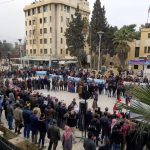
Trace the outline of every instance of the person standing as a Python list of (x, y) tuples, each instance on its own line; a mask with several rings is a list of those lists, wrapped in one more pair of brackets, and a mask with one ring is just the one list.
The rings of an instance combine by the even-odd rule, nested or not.
[(32, 138), (32, 143), (33, 141), (36, 145), (37, 141), (38, 129), (38, 123), (37, 110), (35, 110), (34, 110), (32, 115), (31, 113), (30, 120), (31, 124)]
[(0, 97), (0, 125), (2, 123), (1, 120), (2, 113), (3, 109), (3, 102), (4, 96), (2, 94)]
[(123, 135), (121, 134), (120, 129), (121, 126), (119, 125), (115, 125), (112, 131), (111, 138), (110, 137), (111, 141), (110, 139), (112, 146), (112, 150), (121, 150), (121, 144), (123, 139)]
[(50, 125), (47, 132), (47, 135), (50, 140), (48, 150), (52, 150), (52, 146), (53, 146), (53, 150), (56, 150), (58, 143), (58, 142), (60, 139), (60, 131), (58, 127), (57, 126), (57, 121), (55, 120), (53, 120), (53, 125)]
[(21, 108), (19, 102), (18, 104), (17, 102), (16, 107), (13, 113), (14, 114), (15, 124), (15, 133), (21, 134), (20, 130), (22, 127), (23, 118), (22, 113), (23, 112)]
[(62, 138), (62, 142), (63, 150), (72, 150), (73, 141), (73, 137), (71, 129), (69, 126), (66, 126), (65, 128), (65, 132), (63, 134)]
[(39, 148), (42, 141), (42, 145), (41, 148), (44, 148), (45, 139), (46, 131), (47, 131), (46, 126), (46, 122), (44, 113), (42, 113), (40, 119), (38, 121), (38, 129), (40, 133), (39, 142), (38, 140)]
[(94, 134), (92, 132), (88, 132), (88, 138), (84, 140), (84, 145), (83, 143), (84, 150), (96, 150), (96, 145), (94, 141), (95, 139)]
[(6, 117), (8, 122), (8, 126), (10, 130), (13, 130), (12, 123), (13, 125), (13, 108), (12, 101), (9, 101), (9, 103), (6, 107), (6, 110), (4, 111), (7, 111), (7, 117)]
[(24, 136), (25, 138), (29, 138), (30, 132), (30, 127), (31, 129), (30, 124), (30, 117), (32, 113), (32, 112), (29, 107), (29, 106), (26, 105), (23, 111), (23, 115), (24, 125)]

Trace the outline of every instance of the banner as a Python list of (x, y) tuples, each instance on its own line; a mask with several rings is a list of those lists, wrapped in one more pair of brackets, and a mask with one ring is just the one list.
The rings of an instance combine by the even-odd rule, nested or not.
[(36, 71), (36, 75), (39, 76), (46, 76), (47, 75), (47, 71)]

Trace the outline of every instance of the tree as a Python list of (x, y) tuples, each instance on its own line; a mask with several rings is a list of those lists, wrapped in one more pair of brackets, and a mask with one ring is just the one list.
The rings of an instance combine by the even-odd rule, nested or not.
[(125, 67), (126, 60), (128, 56), (128, 52), (130, 51), (130, 47), (129, 47), (128, 43), (134, 41), (132, 40), (137, 38), (137, 32), (135, 30), (136, 25), (134, 24), (128, 26), (124, 26), (117, 31), (115, 32), (113, 41), (114, 41), (115, 46), (116, 50), (117, 53), (119, 58), (121, 67)]
[(129, 106), (125, 104), (123, 104), (123, 107), (128, 110), (129, 110), (133, 113), (134, 113), (138, 114), (141, 120), (141, 124), (140, 125), (142, 130), (146, 128), (144, 127), (150, 127), (150, 88), (148, 87), (145, 88), (141, 87), (130, 86), (129, 88), (128, 86), (128, 91), (127, 89), (128, 94), (132, 95), (132, 97), (136, 100), (132, 100), (131, 105)]
[(97, 32), (102, 31), (105, 33), (102, 35), (101, 48), (101, 55), (107, 54), (108, 53), (112, 55), (114, 54), (114, 46), (113, 42), (114, 34), (117, 30), (117, 27), (113, 27), (109, 25), (105, 16), (105, 9), (104, 5), (102, 8), (100, 0), (96, 0), (96, 2), (95, 2), (92, 14), (92, 18), (91, 19), (89, 33), (88, 42), (91, 48), (91, 55), (93, 55), (93, 62), (96, 63), (92, 65), (94, 66), (92, 67), (97, 68), (95, 64), (97, 64), (98, 59), (97, 59), (99, 51), (98, 47), (99, 45), (99, 37), (97, 33)]
[[(99, 43), (99, 37), (97, 33), (97, 32), (101, 31), (106, 32), (108, 28), (108, 25), (107, 20), (105, 16), (105, 8), (101, 6), (101, 4), (100, 0), (96, 0), (96, 2), (94, 4), (93, 13), (92, 11), (92, 16), (90, 24), (90, 34), (91, 42), (89, 39), (89, 43), (90, 41), (92, 51), (96, 53), (98, 52), (97, 48)], [(103, 46), (104, 39), (103, 37), (102, 40), (102, 44)]]
[(14, 50), (13, 44), (9, 43), (5, 40), (4, 39), (2, 43), (0, 40), (0, 47), (1, 57), (5, 57), (4, 56), (6, 57), (8, 53), (12, 53)]
[(85, 30), (84, 26), (85, 28), (84, 22), (86, 22), (82, 19), (81, 14), (79, 8), (79, 6), (78, 6), (75, 13), (74, 17), (73, 17), (71, 22), (69, 23), (68, 28), (67, 28), (65, 33), (66, 41), (68, 47), (68, 51), (69, 50), (71, 55), (77, 57), (79, 64), (80, 68), (82, 66), (83, 58), (85, 59), (86, 58), (85, 56), (84, 47), (85, 39), (84, 34)]

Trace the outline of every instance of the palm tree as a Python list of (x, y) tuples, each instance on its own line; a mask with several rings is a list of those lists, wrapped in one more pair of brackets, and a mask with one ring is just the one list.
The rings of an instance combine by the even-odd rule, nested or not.
[(130, 48), (128, 44), (134, 40), (132, 39), (135, 39), (137, 34), (136, 33), (135, 29), (136, 25), (131, 25), (127, 26), (124, 26), (119, 30), (115, 32), (113, 41), (116, 49), (116, 51), (120, 60), (120, 65), (123, 67), (125, 67), (125, 65), (128, 55), (129, 50), (130, 52)]
[(131, 86), (133, 87), (128, 88), (129, 94), (132, 95), (134, 100), (132, 100), (131, 104), (132, 105), (128, 106), (125, 104), (123, 104), (123, 107), (128, 110), (129, 110), (133, 113), (135, 113), (139, 115), (141, 120), (141, 127), (142, 131), (145, 127), (150, 127), (150, 89), (149, 87), (143, 88), (144, 87), (133, 86), (135, 87)]

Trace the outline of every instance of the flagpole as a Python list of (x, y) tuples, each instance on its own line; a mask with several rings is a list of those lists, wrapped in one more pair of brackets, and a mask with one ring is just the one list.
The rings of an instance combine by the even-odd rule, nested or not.
[(149, 19), (149, 13), (148, 11), (147, 23), (148, 25)]
[(149, 19), (150, 9), (150, 5), (148, 11), (147, 23), (148, 25)]

